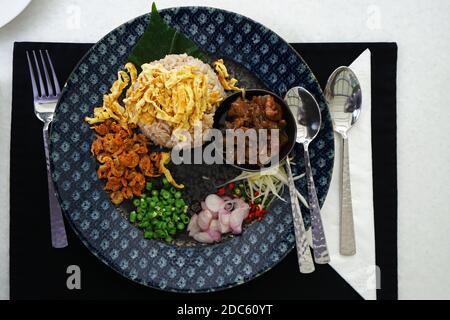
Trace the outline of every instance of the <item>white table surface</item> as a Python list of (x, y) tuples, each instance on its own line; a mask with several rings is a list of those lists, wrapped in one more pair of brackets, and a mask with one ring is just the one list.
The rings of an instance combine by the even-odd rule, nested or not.
[[(240, 13), (262, 23), (290, 42), (343, 42), (396, 41), (399, 47), (398, 62), (398, 201), (399, 299), (450, 299), (450, 243), (449, 239), (450, 213), (448, 202), (450, 198), (450, 141), (449, 137), (450, 105), (449, 83), (450, 79), (450, 38), (448, 34), (450, 27), (450, 0), (421, 1), (417, 0), (348, 0), (344, 1), (328, 0), (315, 1), (297, 0), (220, 0), (174, 1), (158, 0), (158, 8), (163, 8), (184, 5), (214, 6)], [(0, 149), (2, 153), (0, 160), (0, 263), (0, 298), (7, 299), (9, 295), (9, 161), (12, 81), (12, 54), (14, 41), (46, 41), (95, 42), (115, 27), (149, 10), (150, 0), (115, 1), (111, 0), (72, 0), (68, 1), (46, 0), (33, 0), (23, 13), (0, 30)]]

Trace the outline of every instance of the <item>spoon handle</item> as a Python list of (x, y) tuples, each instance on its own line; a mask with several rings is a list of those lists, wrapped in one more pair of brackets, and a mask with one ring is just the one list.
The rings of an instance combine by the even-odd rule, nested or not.
[(348, 140), (346, 136), (343, 139), (342, 164), (342, 192), (341, 207), (340, 230), (340, 251), (341, 255), (350, 256), (356, 254), (356, 249), (354, 225), (353, 217), (352, 202), (350, 178), (349, 159), (349, 155)]
[(290, 159), (286, 158), (286, 166), (285, 164), (288, 179), (288, 183), (290, 195), (295, 234), (297, 254), (300, 272), (303, 273), (309, 273), (314, 272), (315, 268), (306, 234), (306, 232), (300, 207), (296, 192), (289, 160)]
[(308, 144), (304, 144), (304, 156), (306, 172), (308, 191), (310, 211), (311, 216), (312, 238), (314, 253), (314, 259), (316, 263), (321, 264), (325, 264), (330, 262), (329, 254), (323, 226), (320, 212), (320, 208), (315, 187), (310, 161), (309, 153), (308, 148)]

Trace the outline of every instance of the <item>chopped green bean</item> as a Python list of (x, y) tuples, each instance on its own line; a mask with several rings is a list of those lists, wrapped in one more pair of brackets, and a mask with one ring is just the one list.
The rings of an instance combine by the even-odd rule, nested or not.
[(139, 225), (139, 228), (146, 228), (151, 224), (147, 221), (143, 221), (145, 222), (141, 222)]
[(176, 207), (178, 208), (182, 208), (185, 204), (183, 200), (184, 199), (176, 199), (175, 204)]
[(151, 231), (145, 231), (144, 236), (146, 239), (152, 239), (154, 237), (154, 233)]
[(187, 215), (183, 214), (180, 215), (181, 220), (184, 224), (188, 224), (189, 220), (189, 216), (188, 218)]
[(136, 223), (139, 228), (143, 230), (145, 239), (155, 239), (164, 240), (168, 242), (172, 242), (177, 232), (185, 230), (190, 218), (187, 216), (187, 206), (183, 198), (183, 193), (172, 186), (166, 178), (161, 179), (162, 185), (149, 182), (145, 182), (145, 192), (140, 196), (133, 199), (132, 203), (135, 209), (130, 212), (129, 219), (130, 223)]
[(131, 223), (134, 223), (136, 221), (137, 215), (135, 211), (132, 211), (130, 214), (129, 219)]
[(179, 230), (183, 230), (185, 228), (185, 224), (183, 223), (177, 223), (177, 229)]
[(164, 190), (161, 190), (161, 196), (165, 199), (167, 200), (168, 199), (172, 197), (171, 193), (166, 190), (162, 189)]

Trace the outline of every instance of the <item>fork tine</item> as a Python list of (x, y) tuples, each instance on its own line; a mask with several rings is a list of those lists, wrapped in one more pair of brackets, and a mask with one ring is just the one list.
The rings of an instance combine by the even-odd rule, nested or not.
[(32, 84), (33, 93), (33, 97), (36, 98), (37, 98), (39, 94), (38, 92), (36, 83), (35, 78), (33, 71), (32, 64), (29, 56), (29, 52), (27, 50), (26, 52), (28, 63), (30, 76)]
[(41, 59), (43, 67), (45, 79), (46, 79), (48, 94), (49, 96), (53, 96), (53, 87), (51, 82), (49, 76), (44, 58), (41, 50), (39, 50), (39, 52)]
[(35, 62), (36, 70), (37, 70), (38, 78), (41, 94), (41, 96), (46, 96), (46, 93), (41, 74), (38, 62), (36, 56), (35, 52), (33, 49), (33, 54)]
[(45, 50), (52, 73), (53, 78), (55, 86), (56, 95), (60, 94), (61, 91), (60, 90), (59, 82), (57, 77), (53, 66), (52, 61), (48, 52), (48, 50)]

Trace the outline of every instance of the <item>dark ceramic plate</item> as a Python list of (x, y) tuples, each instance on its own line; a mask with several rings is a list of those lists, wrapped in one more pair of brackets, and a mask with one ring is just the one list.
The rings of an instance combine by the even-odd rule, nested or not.
[[(216, 245), (200, 245), (181, 239), (171, 245), (156, 241), (144, 239), (142, 233), (127, 222), (124, 207), (117, 208), (110, 202), (108, 194), (103, 190), (104, 182), (97, 179), (95, 159), (90, 155), (90, 146), (94, 136), (88, 125), (83, 121), (84, 117), (91, 114), (94, 106), (101, 104), (103, 94), (108, 91), (119, 69), (125, 64), (128, 53), (144, 31), (149, 19), (149, 15), (143, 15), (115, 29), (96, 44), (79, 63), (67, 82), (57, 108), (51, 134), (51, 162), (54, 180), (65, 216), (79, 237), (94, 255), (122, 275), (141, 284), (165, 290), (183, 292), (202, 292), (224, 289), (246, 282), (267, 271), (279, 262), (294, 247), (294, 235), (289, 202), (275, 201), (264, 219), (247, 227), (241, 236), (230, 237)], [(224, 57), (232, 75), (241, 80), (240, 85), (249, 88), (265, 88), (283, 97), (289, 87), (301, 85), (314, 94), (321, 107), (323, 123), (319, 135), (310, 146), (311, 159), (319, 200), (323, 203), (330, 183), (334, 156), (334, 144), (331, 120), (320, 88), (314, 76), (300, 56), (281, 38), (263, 26), (241, 15), (212, 8), (196, 7), (185, 7), (162, 10), (161, 14), (167, 23), (183, 32), (212, 58), (217, 56)], [(224, 165), (178, 165), (171, 168), (175, 178), (187, 185), (188, 201), (193, 204), (213, 190), (215, 185), (222, 183), (239, 173), (236, 168)], [(302, 150), (297, 144), (294, 148), (295, 158), (294, 174), (303, 172)], [(307, 194), (305, 180), (299, 179), (296, 185), (303, 194)]]

